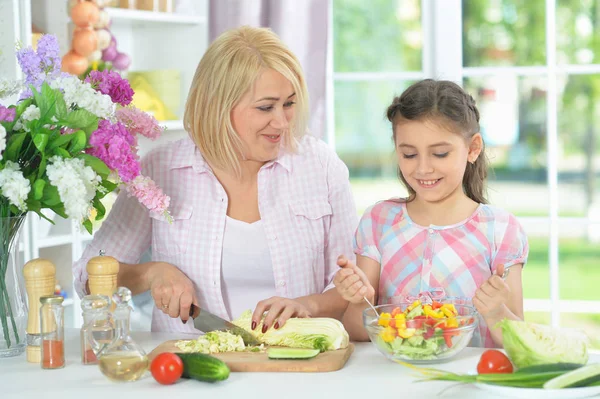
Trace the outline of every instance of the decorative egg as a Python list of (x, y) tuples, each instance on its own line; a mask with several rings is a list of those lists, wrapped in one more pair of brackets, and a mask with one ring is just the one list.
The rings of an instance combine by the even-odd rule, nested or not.
[(113, 68), (117, 69), (118, 70), (125, 70), (129, 67), (131, 62), (130, 57), (123, 53), (119, 53), (116, 57), (112, 62)]
[(109, 47), (111, 40), (111, 35), (109, 31), (105, 29), (98, 29), (100, 30), (96, 30), (96, 33), (98, 42), (97, 46), (99, 50), (103, 50)]
[(87, 28), (75, 30), (72, 41), (72, 47), (75, 52), (85, 57), (89, 56), (92, 53), (97, 49), (97, 36), (95, 31)]
[(102, 52), (101, 50), (97, 50), (93, 52), (88, 56), (88, 61), (91, 62), (100, 61), (102, 58)]
[(68, 73), (75, 75), (80, 75), (85, 72), (89, 65), (88, 59), (80, 55), (71, 50), (63, 56), (62, 61), (62, 70)]
[(94, 26), (95, 29), (99, 29), (106, 28), (108, 25), (110, 21), (110, 17), (108, 13), (104, 10), (100, 10), (98, 19)]
[(102, 53), (102, 60), (109, 62), (114, 60), (117, 56), (118, 52), (114, 46), (109, 46), (109, 47), (103, 50)]
[(98, 7), (95, 3), (84, 1), (75, 5), (71, 10), (71, 17), (75, 25), (80, 27), (84, 27), (95, 24), (98, 20), (99, 16), (99, 11)]

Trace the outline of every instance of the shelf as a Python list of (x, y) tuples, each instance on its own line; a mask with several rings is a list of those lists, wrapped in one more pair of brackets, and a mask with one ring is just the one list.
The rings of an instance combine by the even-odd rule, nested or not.
[(151, 22), (190, 25), (198, 25), (206, 22), (206, 18), (201, 16), (187, 15), (172, 13), (125, 9), (119, 8), (105, 8), (113, 23), (118, 21), (125, 22)]
[(72, 234), (62, 234), (64, 235), (49, 236), (42, 238), (38, 239), (36, 243), (38, 248), (45, 248), (52, 247), (69, 244), (73, 243), (73, 238)]
[(173, 131), (180, 131), (184, 130), (183, 124), (183, 120), (169, 120), (167, 121), (158, 121), (159, 125), (162, 126), (166, 127), (166, 132)]

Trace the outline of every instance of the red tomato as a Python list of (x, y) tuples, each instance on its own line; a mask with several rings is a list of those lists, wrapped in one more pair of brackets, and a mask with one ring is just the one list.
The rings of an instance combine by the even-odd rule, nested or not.
[(150, 370), (152, 375), (156, 381), (164, 385), (174, 384), (182, 375), (184, 367), (182, 360), (174, 353), (165, 352), (156, 356), (151, 363)]
[(487, 350), (483, 353), (477, 366), (477, 371), (479, 374), (502, 373), (513, 373), (513, 366), (509, 358), (503, 353), (497, 350), (491, 349), (492, 350)]

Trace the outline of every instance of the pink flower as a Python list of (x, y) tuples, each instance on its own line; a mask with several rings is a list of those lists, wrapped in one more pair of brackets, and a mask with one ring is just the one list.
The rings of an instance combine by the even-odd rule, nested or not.
[(91, 71), (85, 81), (91, 84), (97, 91), (110, 96), (113, 102), (125, 106), (131, 103), (134, 93), (130, 86), (129, 82), (121, 77), (117, 72), (106, 70), (102, 71)]
[(152, 213), (159, 215), (163, 215), (170, 221), (172, 220), (168, 210), (170, 201), (170, 197), (164, 194), (161, 189), (157, 186), (155, 182), (148, 177), (139, 175), (127, 184), (126, 187), (129, 197), (134, 196)]
[(15, 108), (8, 108), (0, 104), (0, 122), (13, 122), (16, 114), (16, 112)]
[(141, 169), (136, 151), (136, 140), (128, 131), (123, 124), (119, 123), (113, 124), (107, 120), (101, 120), (97, 130), (93, 132), (90, 138), (90, 145), (93, 147), (86, 150), (87, 153), (96, 157), (103, 161), (110, 169), (117, 172), (122, 181), (129, 182), (139, 175)]
[(142, 135), (153, 140), (159, 137), (163, 130), (158, 124), (157, 120), (151, 115), (134, 107), (125, 107), (117, 110), (116, 115), (119, 122), (123, 123), (133, 136)]

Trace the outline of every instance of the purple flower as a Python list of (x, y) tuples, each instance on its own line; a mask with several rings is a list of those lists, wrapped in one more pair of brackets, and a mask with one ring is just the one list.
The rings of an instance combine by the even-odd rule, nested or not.
[(129, 82), (121, 77), (117, 72), (106, 70), (102, 71), (91, 71), (85, 81), (91, 84), (97, 91), (110, 96), (113, 102), (125, 106), (131, 103), (134, 93), (130, 86)]
[(92, 148), (86, 150), (87, 153), (96, 157), (103, 161), (111, 170), (117, 171), (122, 181), (129, 182), (139, 175), (141, 169), (135, 149), (136, 142), (134, 137), (130, 134), (124, 125), (118, 122), (114, 124), (107, 120), (101, 120), (97, 130), (93, 132), (90, 138), (90, 144)]
[[(27, 86), (32, 86), (38, 91), (44, 81), (51, 81), (62, 75), (60, 71), (61, 61), (59, 54), (60, 50), (56, 37), (52, 35), (43, 35), (38, 41), (36, 53), (31, 47), (18, 49), (16, 56), (21, 69), (25, 76), (25, 82)], [(28, 87), (25, 92), (20, 95), (20, 100), (31, 96), (31, 91)]]
[(16, 111), (15, 108), (8, 108), (0, 104), (0, 122), (13, 122), (16, 115)]

